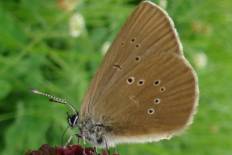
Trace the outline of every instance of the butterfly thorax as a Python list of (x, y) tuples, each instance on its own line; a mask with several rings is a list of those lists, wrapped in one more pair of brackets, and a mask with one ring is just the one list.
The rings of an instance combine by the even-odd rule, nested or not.
[(107, 132), (109, 132), (109, 129), (102, 124), (98, 122), (94, 122), (92, 119), (87, 119), (82, 121), (81, 121), (79, 125), (80, 130), (82, 138), (85, 139), (90, 143), (96, 146), (100, 147), (104, 147), (106, 145), (106, 141), (105, 137)]

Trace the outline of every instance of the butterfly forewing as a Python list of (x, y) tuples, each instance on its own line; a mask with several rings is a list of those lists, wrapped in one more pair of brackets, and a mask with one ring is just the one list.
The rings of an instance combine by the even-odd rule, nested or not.
[(149, 2), (142, 2), (135, 10), (126, 22), (116, 38), (112, 44), (105, 57), (102, 63), (100, 68), (94, 78), (84, 99), (82, 109), (81, 111), (83, 115), (92, 107), (86, 104), (96, 104), (99, 97), (103, 97), (103, 95), (120, 77), (122, 75), (128, 72), (132, 68), (139, 64), (134, 61), (135, 60), (140, 61), (143, 57), (150, 56), (155, 53), (162, 52), (170, 52), (180, 54), (182, 54), (181, 48), (182, 48), (178, 37), (172, 22), (165, 12), (157, 6)]
[(180, 130), (187, 124), (192, 117), (197, 98), (197, 82), (193, 70), (182, 54), (182, 48), (178, 37), (172, 22), (166, 13), (157, 6), (149, 2), (142, 2), (132, 14), (123, 27), (107, 53), (100, 68), (94, 78), (84, 99), (81, 111), (81, 119), (90, 118), (112, 128), (112, 137), (120, 138), (129, 137), (129, 138), (149, 136), (153, 139), (159, 140)]

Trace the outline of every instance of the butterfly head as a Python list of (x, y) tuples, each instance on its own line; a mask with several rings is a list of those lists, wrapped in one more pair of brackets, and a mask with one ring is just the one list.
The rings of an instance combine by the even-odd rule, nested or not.
[(68, 125), (72, 128), (77, 126), (79, 122), (79, 113), (77, 112), (78, 113), (71, 114), (67, 113), (67, 119)]

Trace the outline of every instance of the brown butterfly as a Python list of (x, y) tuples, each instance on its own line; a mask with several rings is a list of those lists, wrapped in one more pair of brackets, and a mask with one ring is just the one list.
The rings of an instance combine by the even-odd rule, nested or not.
[(172, 20), (165, 11), (153, 3), (148, 1), (143, 1), (135, 10), (129, 18), (112, 44), (105, 57), (99, 69), (93, 79), (83, 101), (80, 113), (75, 112), (75, 114), (69, 117), (69, 125), (73, 127), (77, 126), (80, 130), (80, 135), (95, 146), (113, 146), (119, 143), (140, 143), (158, 141), (162, 139), (168, 139), (174, 135), (181, 132), (185, 127), (191, 123), (198, 101), (198, 86), (196, 74), (189, 63), (185, 58), (182, 51), (182, 46)]

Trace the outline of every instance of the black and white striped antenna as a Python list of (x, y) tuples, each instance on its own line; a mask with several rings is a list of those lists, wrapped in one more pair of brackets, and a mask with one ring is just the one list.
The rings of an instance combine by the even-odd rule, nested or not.
[(66, 101), (67, 100), (54, 96), (47, 93), (42, 92), (36, 89), (32, 89), (31, 91), (35, 94), (47, 97), (49, 100), (49, 101), (58, 103), (67, 105), (74, 113), (78, 113), (74, 106)]

